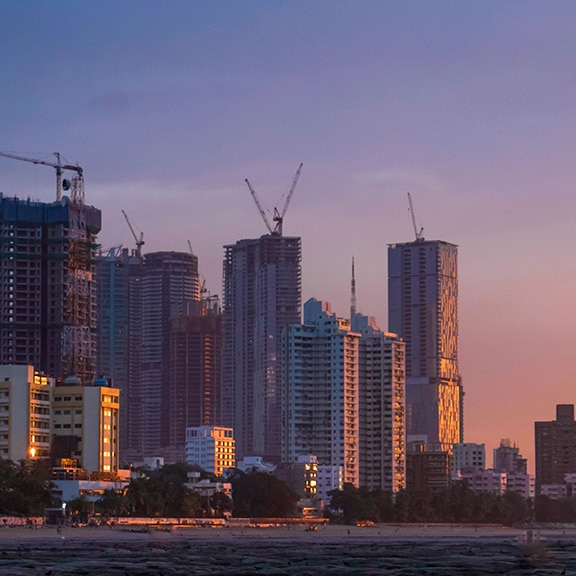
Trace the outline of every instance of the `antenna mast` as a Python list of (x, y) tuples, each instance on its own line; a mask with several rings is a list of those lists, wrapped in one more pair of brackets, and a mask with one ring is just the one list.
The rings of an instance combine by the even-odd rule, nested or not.
[(356, 291), (355, 274), (354, 261), (354, 257), (352, 257), (352, 266), (351, 289), (351, 302), (350, 317), (351, 321), (356, 314)]

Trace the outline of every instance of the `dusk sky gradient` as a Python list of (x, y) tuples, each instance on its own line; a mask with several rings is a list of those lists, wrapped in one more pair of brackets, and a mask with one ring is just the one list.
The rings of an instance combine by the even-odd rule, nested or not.
[[(186, 250), (190, 240), (209, 290), (221, 295), (222, 245), (267, 233), (244, 181), (247, 176), (268, 209), (281, 204), (300, 162), (305, 166), (284, 223), (284, 234), (302, 236), (304, 301), (311, 297), (330, 301), (337, 315), (349, 316), (351, 258), (355, 258), (358, 309), (387, 329), (387, 244), (414, 240), (407, 197), (410, 191), (425, 238), (459, 244), (460, 359), (465, 393), (465, 442), (485, 442), (488, 467), (501, 437), (516, 441), (534, 471), (534, 420), (553, 420), (557, 403), (576, 403), (575, 323), (576, 265), (576, 3), (568, 1), (369, 1), (277, 0), (63, 1), (0, 2), (0, 151), (52, 161), (56, 151), (85, 170), (86, 202), (103, 210), (102, 247), (135, 245), (121, 209), (146, 241), (143, 251)], [(0, 158), (0, 193), (51, 202), (56, 197), (53, 169)]]

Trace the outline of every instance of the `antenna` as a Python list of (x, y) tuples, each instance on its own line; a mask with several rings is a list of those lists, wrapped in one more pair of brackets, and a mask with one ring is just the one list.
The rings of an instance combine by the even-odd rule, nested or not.
[(351, 302), (350, 317), (351, 321), (356, 314), (356, 291), (355, 274), (354, 261), (354, 257), (352, 257), (352, 266), (351, 289)]
[(416, 220), (410, 193), (408, 191), (409, 209), (411, 216), (415, 237), (415, 242), (419, 242), (424, 240), (423, 233), (423, 228), (421, 225), (419, 230), (417, 229)]

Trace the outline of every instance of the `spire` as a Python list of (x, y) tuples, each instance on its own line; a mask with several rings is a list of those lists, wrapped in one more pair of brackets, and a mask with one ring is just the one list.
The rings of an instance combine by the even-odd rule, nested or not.
[(352, 266), (351, 289), (351, 299), (350, 320), (354, 317), (356, 313), (356, 291), (355, 276), (354, 261), (354, 257), (352, 257)]

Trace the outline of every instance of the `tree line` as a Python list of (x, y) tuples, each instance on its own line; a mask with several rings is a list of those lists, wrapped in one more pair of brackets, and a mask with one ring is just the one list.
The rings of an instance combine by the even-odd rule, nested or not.
[(507, 492), (501, 496), (486, 492), (478, 493), (471, 490), (465, 482), (455, 482), (450, 487), (425, 490), (402, 490), (396, 493), (358, 488), (346, 483), (343, 490), (332, 492), (332, 498), (329, 510), (329, 515), (332, 521), (350, 524), (365, 521), (380, 523), (488, 523), (514, 524), (522, 523), (530, 519), (532, 514), (531, 502), (514, 492)]
[[(282, 481), (271, 474), (257, 471), (246, 473), (236, 469), (228, 479), (232, 486), (233, 500), (223, 492), (216, 492), (209, 497), (203, 497), (187, 485), (189, 471), (200, 471), (201, 477), (215, 480), (214, 476), (188, 464), (179, 463), (165, 466), (157, 470), (143, 470), (141, 477), (133, 478), (122, 491), (108, 490), (95, 503), (82, 496), (68, 503), (67, 511), (82, 518), (94, 513), (110, 517), (128, 516), (141, 517), (223, 517), (230, 514), (236, 517), (287, 517), (295, 515), (299, 496)], [(360, 488), (345, 483), (344, 489), (331, 492), (331, 502), (324, 513), (331, 521), (352, 524), (363, 521), (401, 523), (487, 523), (516, 524), (534, 520), (538, 522), (576, 523), (576, 496), (554, 501), (546, 496), (538, 496), (534, 499), (525, 499), (513, 492), (497, 495), (488, 492), (478, 493), (471, 490), (465, 482), (456, 482), (447, 488), (422, 491), (404, 490), (396, 493)], [(23, 460), (16, 462), (0, 459), (0, 516), (43, 516), (46, 509), (55, 505), (51, 472), (46, 462), (39, 460)]]
[[(132, 478), (123, 491), (106, 490), (97, 502), (82, 496), (67, 503), (66, 509), (69, 514), (85, 519), (94, 514), (109, 517), (129, 516), (138, 517), (221, 517), (230, 514), (239, 517), (284, 517), (292, 515), (299, 496), (283, 482), (270, 474), (256, 471), (247, 474), (236, 469), (228, 480), (232, 485), (233, 500), (221, 490), (208, 497), (204, 497), (187, 485), (189, 472), (199, 471), (202, 479), (215, 480), (215, 477), (195, 467), (182, 463), (165, 466), (157, 470), (143, 470), (140, 477)], [(0, 459), (0, 516), (44, 516), (46, 509), (62, 504), (55, 497), (51, 471), (47, 463), (41, 460), (22, 460), (18, 462)]]

